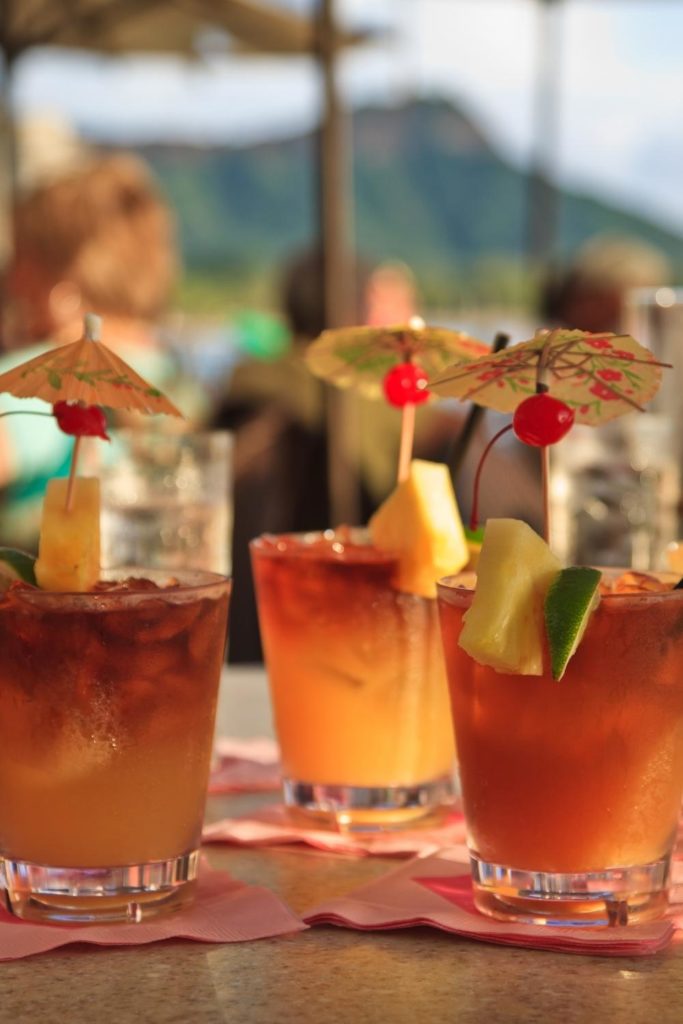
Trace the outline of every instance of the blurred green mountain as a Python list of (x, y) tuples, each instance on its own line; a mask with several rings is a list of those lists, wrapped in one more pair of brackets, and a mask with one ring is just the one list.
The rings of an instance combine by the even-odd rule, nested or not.
[[(366, 108), (355, 112), (352, 123), (356, 234), (359, 251), (369, 259), (401, 259), (413, 266), (427, 299), (437, 303), (464, 292), (481, 300), (504, 301), (525, 288), (522, 258), (525, 254), (528, 176), (501, 156), (473, 120), (445, 100), (426, 100), (391, 108)], [(177, 212), (185, 263), (191, 275), (249, 286), (249, 282), (271, 275), (292, 250), (306, 245), (315, 234), (316, 212), (315, 135), (308, 135), (235, 148), (152, 145), (139, 150), (153, 166)], [(560, 197), (559, 253), (564, 256), (597, 232), (634, 235), (660, 248), (678, 269), (683, 269), (683, 237), (633, 212), (586, 194), (565, 190)]]

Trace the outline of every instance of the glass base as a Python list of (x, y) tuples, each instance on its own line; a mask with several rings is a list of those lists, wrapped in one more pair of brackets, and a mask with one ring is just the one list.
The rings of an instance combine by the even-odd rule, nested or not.
[(338, 831), (365, 832), (394, 830), (438, 824), (445, 817), (452, 805), (454, 797), (453, 778), (445, 777), (412, 786), (363, 787), (308, 783), (285, 778), (283, 782), (284, 803), (291, 815), (309, 827), (313, 824)]
[(26, 920), (83, 923), (112, 922), (136, 922), (175, 910), (192, 898), (199, 861), (199, 851), (162, 861), (111, 868), (74, 868), (52, 867), (8, 859), (4, 861), (4, 882), (8, 909), (17, 916)]
[(645, 865), (609, 868), (602, 871), (567, 873), (527, 871), (487, 862), (471, 854), (474, 903), (482, 913), (500, 920), (559, 926), (615, 926), (643, 922), (661, 918), (667, 910), (670, 855)]

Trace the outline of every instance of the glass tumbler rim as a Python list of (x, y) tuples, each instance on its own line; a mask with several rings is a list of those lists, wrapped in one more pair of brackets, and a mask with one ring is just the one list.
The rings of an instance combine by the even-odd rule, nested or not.
[(367, 527), (345, 527), (293, 532), (265, 532), (248, 541), (251, 558), (267, 559), (296, 558), (321, 558), (327, 561), (331, 560), (345, 562), (349, 556), (362, 551), (363, 557), (384, 563), (396, 561), (397, 556), (389, 552), (381, 551), (374, 546)]
[[(683, 586), (679, 589), (673, 587), (668, 590), (617, 592), (601, 594), (600, 602), (623, 603), (630, 599), (629, 603), (643, 603), (675, 599), (683, 602)], [(470, 597), (476, 591), (476, 571), (464, 569), (464, 571), (442, 577), (437, 582), (437, 595), (446, 601), (449, 594), (454, 594), (462, 598)], [(676, 583), (681, 579), (680, 575), (669, 571), (653, 571), (646, 574), (657, 578), (664, 582)], [(627, 567), (603, 566), (594, 566), (601, 572), (615, 577), (635, 570)]]
[[(214, 594), (217, 598), (230, 588), (232, 582), (230, 577), (207, 570), (188, 568), (170, 570), (141, 566), (118, 566), (100, 570), (100, 579), (105, 581), (133, 579), (148, 580), (159, 583), (159, 589), (151, 590), (141, 587), (94, 591), (52, 591), (30, 586), (11, 593), (15, 599), (35, 607), (49, 608), (58, 603), (76, 609), (104, 609), (108, 607), (125, 605), (132, 606), (151, 599), (162, 600), (172, 603), (182, 603)], [(2, 606), (2, 594), (0, 594), (0, 609)]]

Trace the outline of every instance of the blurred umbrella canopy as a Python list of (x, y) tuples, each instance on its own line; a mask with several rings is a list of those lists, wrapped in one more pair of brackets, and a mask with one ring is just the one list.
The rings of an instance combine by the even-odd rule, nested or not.
[[(175, 53), (189, 57), (199, 56), (209, 48), (216, 33), (228, 33), (236, 50), (275, 54), (309, 54), (316, 51), (317, 24), (315, 20), (258, 0), (3, 0), (0, 10), (0, 47), (9, 64), (30, 48), (38, 46), (56, 46), (116, 54), (135, 52)], [(337, 45), (347, 45), (364, 41), (365, 33), (338, 33)]]
[[(317, 0), (314, 16), (306, 17), (263, 0), (0, 0), (0, 53), (4, 62), (0, 75), (0, 131), (4, 128), (6, 151), (5, 162), (10, 192), (4, 203), (9, 202), (16, 184), (16, 143), (9, 98), (12, 71), (21, 55), (36, 47), (58, 47), (83, 50), (115, 56), (130, 53), (172, 53), (191, 59), (218, 52), (269, 54), (275, 56), (310, 56), (318, 60), (323, 105), (318, 156), (318, 217), (320, 245), (324, 264), (324, 296), (328, 327), (352, 323), (355, 302), (351, 289), (353, 259), (350, 140), (336, 81), (336, 66), (339, 49), (372, 41), (373, 35), (363, 31), (343, 31), (337, 27), (333, 0)], [(349, 505), (345, 498), (355, 490), (352, 474), (343, 469), (347, 456), (332, 452), (331, 490), (340, 521), (354, 521), (353, 499)], [(343, 435), (337, 422), (334, 432), (336, 439)], [(339, 422), (341, 411), (330, 417)]]
[[(336, 56), (339, 49), (370, 41), (373, 37), (365, 31), (343, 31), (337, 28), (333, 12), (333, 0), (319, 0), (313, 16), (308, 17), (263, 0), (2, 0), (0, 7), (0, 52), (3, 58), (2, 85), (3, 124), (5, 139), (5, 171), (11, 196), (17, 181), (17, 146), (9, 96), (12, 71), (21, 55), (36, 47), (55, 47), (83, 50), (114, 56), (132, 53), (172, 54), (197, 60), (211, 53), (266, 54), (273, 56), (310, 56), (318, 59), (325, 111), (320, 128), (318, 218), (321, 247), (326, 257), (326, 281), (343, 282), (350, 279), (345, 272), (347, 258), (335, 255), (343, 248), (350, 253), (350, 160), (340, 104), (334, 81)], [(331, 326), (345, 318), (339, 308), (350, 309), (351, 302), (334, 294), (325, 298)]]

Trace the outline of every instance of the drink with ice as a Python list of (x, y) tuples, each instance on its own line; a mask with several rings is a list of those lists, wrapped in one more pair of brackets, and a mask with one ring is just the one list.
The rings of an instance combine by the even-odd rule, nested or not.
[(112, 434), (113, 451), (101, 469), (102, 511), (101, 519), (102, 563), (106, 568), (124, 565), (145, 565), (167, 569), (191, 567), (228, 574), (230, 570), (232, 518), (229, 490), (231, 463), (231, 436), (225, 431), (173, 433), (120, 430)]
[(126, 500), (111, 493), (102, 508), (102, 561), (104, 566), (138, 565), (143, 564), (171, 569), (178, 569), (189, 566), (227, 572), (230, 562), (230, 525), (228, 504), (225, 498), (219, 496), (214, 500), (188, 501), (181, 504), (172, 499), (148, 505)]
[(286, 802), (333, 818), (346, 827), (403, 824), (423, 816), (449, 794), (454, 753), (435, 599), (396, 590), (397, 558), (374, 547), (362, 531), (329, 531), (324, 534), (260, 538), (252, 544), (252, 557), (277, 735), (281, 744)]
[(618, 925), (662, 915), (667, 905), (670, 866), (683, 786), (683, 594), (673, 583), (632, 574), (617, 582), (590, 566), (565, 566), (551, 549), (549, 450), (578, 423), (596, 426), (642, 406), (657, 392), (662, 366), (630, 336), (559, 330), (538, 332), (533, 339), (471, 364), (461, 373), (446, 374), (444, 393), (475, 400), (513, 416), (508, 427), (522, 443), (540, 448), (545, 541), (520, 520), (488, 519), (475, 581), (455, 576), (439, 584), (440, 612), (471, 857), (475, 905), (497, 918), (547, 924)]
[[(671, 581), (659, 589), (606, 588), (561, 681), (552, 680), (548, 666), (541, 676), (504, 673), (477, 662), (459, 645), (463, 616), (472, 604), (472, 587), (457, 577), (440, 585), (440, 608), (465, 811), (475, 874), (475, 898), (480, 908), (501, 916), (564, 916), (568, 922), (581, 915), (598, 923), (621, 923), (660, 914), (665, 906), (670, 857), (677, 827), (683, 781), (683, 679), (680, 654), (683, 635), (683, 590), (671, 590)], [(565, 902), (546, 891), (545, 908), (538, 890), (546, 880), (564, 878)], [(601, 887), (606, 893), (615, 888), (611, 907), (595, 897)]]
[[(85, 919), (100, 912), (87, 904), (87, 896), (104, 895), (104, 908), (113, 916), (140, 913), (173, 898), (186, 880), (194, 878), (203, 817), (230, 586), (221, 576), (189, 571), (172, 580), (136, 570), (136, 578), (99, 585), (89, 594), (59, 594), (19, 584), (0, 595), (0, 792), (0, 844), (11, 902), (21, 911), (75, 917), (86, 899)], [(135, 874), (145, 872), (154, 894), (135, 893)], [(114, 889), (130, 889), (123, 899)], [(125, 911), (132, 903), (143, 909)]]
[(77, 461), (83, 437), (109, 439), (102, 405), (146, 413), (180, 414), (170, 401), (100, 342), (100, 318), (88, 314), (80, 341), (46, 352), (0, 377), (0, 391), (50, 401), (56, 427), (75, 438), (69, 478), (49, 480), (43, 505), (38, 557), (0, 549), (0, 852), (8, 901), (16, 915), (44, 920), (136, 920), (171, 908), (191, 895), (196, 874), (218, 686), (225, 639), (230, 582), (225, 577), (203, 571), (176, 571), (173, 577), (134, 567), (109, 576), (100, 569), (100, 492), (98, 479), (77, 476)]

